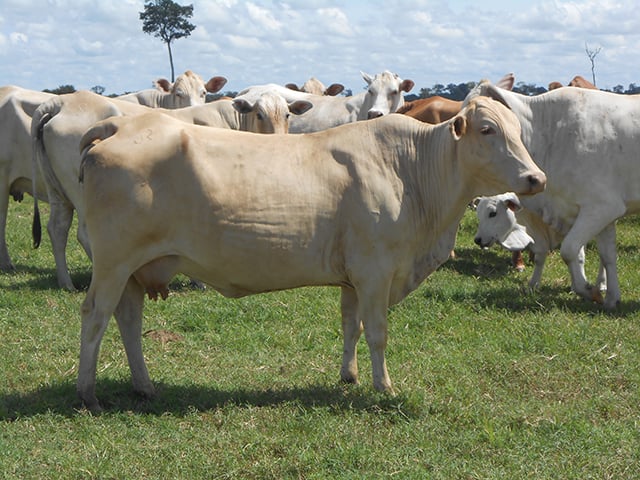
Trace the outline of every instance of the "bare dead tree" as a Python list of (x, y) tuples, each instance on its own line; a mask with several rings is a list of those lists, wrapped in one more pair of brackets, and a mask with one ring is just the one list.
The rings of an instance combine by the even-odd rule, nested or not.
[(602, 48), (603, 47), (597, 47), (599, 48), (593, 50), (589, 48), (587, 43), (585, 41), (585, 51), (591, 63), (592, 80), (595, 87), (596, 83), (595, 72), (595, 58), (600, 52)]

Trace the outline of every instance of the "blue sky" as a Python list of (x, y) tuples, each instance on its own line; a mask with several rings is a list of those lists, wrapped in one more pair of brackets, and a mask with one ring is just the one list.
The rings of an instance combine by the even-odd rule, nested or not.
[[(602, 88), (640, 83), (640, 10), (632, 0), (531, 0), (437, 1), (427, 0), (302, 0), (298, 1), (178, 0), (180, 4), (193, 4), (195, 29), (190, 37), (177, 40), (173, 45), (176, 74), (190, 68), (206, 79), (217, 74), (229, 79), (223, 90), (240, 90), (250, 84), (301, 82), (314, 75), (325, 83), (340, 82), (357, 93), (364, 85), (360, 70), (373, 74), (388, 69), (416, 82), (415, 91), (439, 83), (458, 83), (488, 78), (494, 80), (511, 71), (518, 81), (544, 86), (555, 79), (565, 84), (577, 73), (591, 80), (591, 65), (584, 48), (601, 49), (595, 60), (597, 85)], [(108, 94), (150, 88), (153, 79), (170, 76), (169, 58), (163, 42), (142, 32), (138, 13), (143, 10), (144, 0), (115, 0), (107, 3), (90, 0), (0, 0), (0, 85), (12, 84), (36, 90), (70, 84), (81, 90), (101, 84)]]

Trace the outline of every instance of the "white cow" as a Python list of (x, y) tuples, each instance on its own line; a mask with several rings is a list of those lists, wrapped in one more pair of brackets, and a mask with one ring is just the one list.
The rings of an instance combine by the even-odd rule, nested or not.
[(365, 73), (361, 73), (368, 86), (366, 90), (358, 94), (348, 97), (321, 96), (295, 91), (279, 85), (271, 84), (250, 87), (240, 92), (237, 98), (255, 99), (259, 95), (266, 91), (275, 91), (281, 95), (289, 101), (304, 100), (312, 102), (315, 107), (305, 114), (292, 119), (290, 129), (291, 133), (306, 133), (319, 131), (347, 123), (369, 119), (395, 112), (404, 104), (403, 92), (409, 92), (415, 84), (412, 80), (403, 80), (396, 74), (386, 71), (374, 76)]
[[(560, 245), (563, 237), (559, 232), (543, 222), (540, 216), (523, 207), (518, 196), (512, 192), (508, 192), (499, 195), (476, 198), (476, 210), (478, 221), (478, 228), (474, 240), (476, 244), (482, 248), (488, 248), (497, 243), (508, 250), (517, 253), (528, 248), (534, 257), (534, 271), (528, 284), (529, 289), (533, 290), (539, 285), (548, 253)], [(606, 284), (606, 274), (601, 261), (599, 274), (596, 284), (598, 289), (594, 290), (595, 300), (602, 302), (602, 298), (597, 297)], [(582, 269), (581, 275), (585, 278), (584, 267), (584, 247), (579, 251), (579, 262)]]
[(33, 196), (35, 192), (42, 197), (45, 193), (45, 186), (40, 175), (34, 177), (35, 187), (32, 180), (30, 124), (32, 115), (39, 104), (55, 95), (25, 89), (15, 86), (0, 87), (0, 271), (10, 271), (15, 269), (9, 254), (6, 241), (6, 226), (9, 201), (11, 196), (17, 201), (21, 201), (25, 192)]
[(505, 102), (514, 112), (522, 124), (522, 138), (534, 159), (549, 176), (546, 192), (533, 198), (522, 199), (523, 206), (563, 236), (559, 252), (569, 268), (573, 290), (585, 299), (599, 299), (598, 287), (589, 284), (583, 274), (581, 249), (592, 237), (597, 239), (599, 254), (606, 273), (606, 287), (605, 308), (614, 310), (621, 298), (616, 264), (615, 221), (622, 216), (640, 211), (640, 151), (637, 146), (640, 135), (640, 96), (620, 95), (596, 90), (564, 88), (531, 97), (500, 89), (483, 80), (469, 95), (467, 100), (484, 94)]
[(305, 135), (260, 135), (183, 124), (157, 112), (135, 117), (109, 119), (94, 126), (80, 141), (84, 149), (81, 177), (87, 228), (93, 252), (93, 273), (90, 287), (82, 307), (81, 351), (77, 385), (80, 398), (89, 409), (99, 409), (95, 386), (99, 346), (110, 317), (115, 314), (125, 346), (135, 390), (149, 397), (155, 393), (142, 354), (141, 335), (144, 296), (167, 298), (170, 279), (179, 271), (200, 279), (229, 298), (304, 286), (339, 286), (342, 290), (342, 321), (344, 344), (341, 378), (347, 382), (358, 382), (356, 346), (363, 328), (369, 345), (375, 389), (393, 392), (384, 357), (387, 340), (387, 309), (410, 293), (449, 256), (460, 219), (473, 196), (509, 190), (530, 195), (544, 189), (545, 176), (531, 160), (520, 139), (519, 126), (512, 113), (498, 102), (480, 97), (448, 123), (431, 126), (398, 114)]
[(167, 79), (159, 79), (155, 81), (156, 89), (147, 89), (132, 93), (119, 96), (120, 100), (136, 103), (156, 108), (174, 109), (197, 105), (203, 105), (206, 101), (206, 93), (217, 93), (227, 82), (226, 78), (219, 76), (214, 76), (206, 84), (199, 75), (189, 70), (187, 70), (176, 78), (175, 82), (172, 85)]
[[(31, 129), (33, 140), (33, 154), (34, 168), (41, 170), (46, 181), (47, 195), (51, 208), (47, 229), (51, 240), (59, 286), (69, 290), (75, 290), (68, 268), (66, 257), (66, 247), (74, 210), (78, 213), (78, 240), (90, 257), (90, 248), (83, 225), (83, 207), (78, 179), (80, 160), (79, 141), (88, 128), (97, 122), (113, 116), (136, 115), (148, 112), (148, 107), (105, 97), (86, 91), (80, 91), (72, 94), (57, 96), (39, 106), (34, 114)], [(192, 107), (162, 111), (183, 121), (200, 125), (249, 131), (261, 133), (287, 133), (290, 113), (301, 114), (313, 106), (308, 102), (297, 101), (288, 105), (284, 99), (274, 94), (266, 93), (252, 104), (245, 100), (222, 100)], [(34, 204), (34, 246), (40, 245), (40, 218), (37, 200)]]
[(284, 86), (292, 90), (318, 95), (335, 96), (339, 94), (344, 90), (344, 86), (338, 83), (334, 83), (327, 87), (319, 80), (315, 77), (311, 77), (304, 83), (302, 87), (298, 87), (295, 83), (289, 83)]

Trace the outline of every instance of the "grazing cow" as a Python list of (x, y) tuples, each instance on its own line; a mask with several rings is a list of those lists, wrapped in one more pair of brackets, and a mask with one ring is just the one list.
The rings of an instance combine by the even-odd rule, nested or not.
[(339, 94), (344, 90), (344, 86), (342, 84), (334, 83), (327, 87), (315, 77), (312, 77), (304, 83), (302, 87), (298, 87), (295, 83), (289, 83), (284, 86), (292, 90), (318, 95), (335, 96)]
[(165, 79), (160, 79), (155, 82), (157, 88), (153, 89), (147, 89), (117, 97), (121, 100), (136, 103), (155, 108), (175, 109), (204, 104), (206, 100), (206, 93), (216, 93), (226, 84), (227, 79), (220, 76), (214, 76), (205, 84), (201, 77), (189, 70), (177, 77), (176, 81), (172, 84)]
[(396, 74), (386, 71), (374, 76), (365, 73), (361, 73), (368, 86), (365, 91), (350, 97), (319, 96), (301, 92), (297, 92), (279, 85), (271, 84), (250, 87), (240, 92), (237, 98), (254, 99), (265, 91), (275, 91), (289, 101), (304, 100), (312, 102), (314, 106), (308, 113), (292, 118), (290, 129), (291, 133), (307, 133), (319, 131), (347, 123), (369, 119), (395, 112), (404, 102), (403, 92), (409, 92), (415, 84), (412, 80), (403, 80)]
[(522, 126), (523, 140), (535, 160), (549, 176), (546, 192), (533, 198), (521, 199), (524, 207), (539, 216), (542, 221), (557, 231), (562, 237), (560, 252), (569, 269), (573, 291), (587, 299), (600, 299), (599, 288), (590, 285), (582, 273), (580, 249), (596, 236), (600, 257), (606, 272), (606, 295), (603, 307), (614, 310), (621, 298), (616, 265), (615, 222), (620, 217), (640, 211), (640, 154), (638, 150), (638, 139), (640, 135), (640, 96), (621, 95), (586, 88), (561, 88), (533, 97), (522, 95), (497, 88), (488, 82), (483, 82), (469, 94), (468, 99), (483, 95), (500, 99), (508, 105), (518, 117)]
[(341, 380), (358, 382), (356, 346), (363, 328), (370, 351), (375, 389), (393, 392), (384, 357), (387, 340), (387, 309), (410, 293), (449, 256), (460, 219), (473, 196), (511, 189), (524, 195), (542, 191), (546, 177), (531, 160), (520, 139), (519, 126), (513, 114), (500, 103), (483, 98), (473, 102), (449, 123), (432, 127), (400, 115), (387, 116), (367, 122), (358, 122), (311, 134), (261, 136), (248, 133), (209, 129), (177, 122), (157, 112), (129, 118), (113, 118), (99, 123), (85, 134), (80, 145), (85, 149), (81, 171), (87, 228), (93, 252), (93, 273), (90, 287), (82, 307), (81, 349), (77, 388), (80, 398), (89, 409), (100, 409), (95, 390), (98, 348), (111, 315), (116, 317), (127, 353), (135, 391), (148, 396), (155, 394), (142, 354), (141, 333), (144, 296), (167, 298), (169, 282), (178, 271), (199, 278), (229, 298), (305, 286), (339, 286), (342, 290), (342, 321), (344, 344)]
[[(85, 234), (83, 223), (83, 208), (80, 186), (77, 181), (80, 163), (79, 141), (86, 130), (98, 121), (114, 116), (135, 115), (148, 112), (148, 107), (108, 98), (85, 91), (80, 91), (72, 94), (57, 96), (42, 104), (33, 115), (32, 130), (34, 168), (42, 170), (46, 183), (47, 195), (51, 208), (47, 230), (51, 239), (59, 287), (75, 290), (68, 268), (66, 257), (66, 246), (74, 209), (78, 215), (78, 240), (90, 257), (90, 246)], [(265, 93), (252, 104), (243, 99), (226, 101), (222, 100), (201, 105), (173, 110), (163, 110), (168, 114), (186, 122), (200, 125), (264, 133), (287, 133), (290, 113), (301, 114), (313, 106), (308, 102), (298, 101), (288, 105), (283, 98), (271, 93)], [(37, 200), (34, 205), (34, 245), (40, 245), (40, 222)]]
[[(426, 123), (435, 124), (440, 123), (454, 117), (460, 111), (463, 102), (453, 100), (439, 96), (430, 97), (419, 99), (406, 103), (395, 112), (404, 114)], [(515, 76), (510, 72), (495, 84), (500, 87), (511, 90), (515, 81)]]
[[(474, 242), (482, 248), (490, 248), (495, 242), (516, 254), (528, 247), (534, 258), (534, 271), (528, 285), (529, 289), (533, 290), (539, 285), (548, 253), (559, 246), (562, 240), (562, 235), (550, 226), (541, 221), (539, 216), (523, 207), (518, 196), (512, 192), (486, 197), (480, 197), (475, 201), (478, 221), (478, 227)], [(606, 281), (604, 269), (601, 261), (597, 282), (598, 290), (604, 288)], [(582, 276), (584, 276), (584, 248), (579, 253), (580, 265), (583, 269)], [(521, 256), (514, 255), (513, 259), (523, 261)]]
[(15, 269), (9, 254), (6, 241), (6, 226), (10, 196), (17, 201), (21, 201), (25, 193), (33, 194), (44, 196), (45, 186), (40, 175), (32, 179), (30, 123), (32, 115), (39, 104), (55, 96), (51, 94), (29, 90), (14, 86), (5, 86), (0, 88), (0, 271), (11, 271)]

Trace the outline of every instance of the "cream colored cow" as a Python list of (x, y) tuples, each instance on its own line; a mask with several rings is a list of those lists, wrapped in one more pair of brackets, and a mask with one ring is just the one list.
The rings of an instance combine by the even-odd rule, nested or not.
[[(66, 257), (66, 245), (75, 209), (78, 216), (78, 240), (90, 257), (90, 245), (84, 233), (83, 218), (83, 206), (78, 178), (80, 161), (79, 141), (85, 131), (95, 123), (112, 116), (136, 115), (148, 112), (148, 107), (105, 97), (81, 90), (72, 94), (57, 96), (39, 106), (33, 116), (32, 125), (34, 168), (41, 170), (46, 181), (47, 197), (51, 207), (47, 229), (51, 241), (56, 267), (56, 273), (59, 286), (69, 290), (75, 290), (68, 268)], [(299, 101), (288, 104), (283, 98), (274, 94), (265, 94), (252, 103), (245, 100), (221, 100), (201, 105), (172, 110), (160, 110), (183, 121), (200, 125), (264, 133), (284, 133), (288, 131), (290, 113), (301, 114), (313, 106), (308, 102)], [(36, 200), (34, 207), (34, 245), (39, 246), (41, 237), (39, 208)]]
[(21, 201), (25, 193), (32, 195), (36, 192), (44, 198), (45, 186), (40, 175), (32, 178), (30, 125), (32, 116), (37, 107), (43, 102), (55, 95), (21, 88), (16, 86), (6, 86), (0, 88), (0, 271), (10, 271), (16, 269), (10, 258), (6, 241), (6, 226), (9, 202), (11, 196), (17, 201)]
[(261, 135), (187, 125), (158, 112), (127, 118), (114, 118), (98, 123), (82, 138), (83, 157), (81, 175), (88, 233), (93, 253), (93, 273), (90, 287), (82, 306), (81, 348), (77, 387), (80, 398), (89, 409), (99, 410), (95, 387), (99, 346), (110, 317), (115, 314), (128, 358), (135, 390), (149, 396), (155, 393), (142, 354), (141, 335), (144, 295), (166, 298), (171, 278), (179, 271), (200, 279), (229, 298), (304, 286), (339, 286), (342, 290), (342, 321), (344, 344), (341, 377), (344, 382), (358, 382), (356, 346), (363, 328), (370, 351), (375, 389), (393, 392), (385, 361), (388, 306), (398, 303), (449, 257), (458, 226), (468, 203), (479, 194), (493, 194), (508, 189), (524, 195), (542, 191), (546, 177), (533, 162), (520, 139), (520, 129), (513, 113), (496, 101), (479, 98), (447, 124), (430, 126), (399, 114), (304, 135)]
[(227, 83), (227, 79), (220, 76), (214, 76), (206, 84), (199, 75), (187, 69), (183, 74), (179, 75), (173, 84), (165, 79), (160, 79), (155, 82), (156, 89), (147, 89), (132, 93), (119, 96), (120, 100), (136, 103), (155, 108), (177, 109), (197, 105), (203, 105), (206, 101), (206, 93), (216, 93)]

